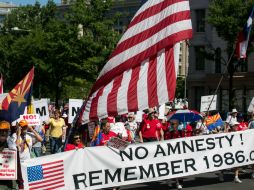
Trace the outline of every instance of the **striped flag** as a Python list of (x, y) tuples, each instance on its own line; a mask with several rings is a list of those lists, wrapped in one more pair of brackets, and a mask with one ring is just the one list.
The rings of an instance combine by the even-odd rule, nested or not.
[(174, 99), (176, 84), (176, 77), (178, 65), (180, 46), (178, 42), (188, 39), (192, 37), (192, 26), (190, 16), (189, 0), (154, 0), (152, 1), (147, 1), (138, 11), (132, 20), (127, 30), (123, 35), (116, 48), (113, 52), (109, 60), (100, 73), (99, 76), (92, 89), (89, 97), (82, 107), (82, 123), (86, 123), (90, 120), (95, 120), (99, 119), (144, 109), (162, 104), (166, 102)]
[(243, 29), (238, 35), (236, 47), (236, 54), (238, 59), (246, 59), (247, 55), (246, 55), (249, 39), (249, 38), (251, 31), (253, 19), (254, 13), (254, 6), (253, 6), (247, 21)]
[(40, 165), (32, 166), (27, 168), (28, 184), (30, 190), (36, 190), (40, 189), (47, 190), (51, 190), (61, 188), (65, 186), (64, 179), (64, 169), (63, 160), (59, 160), (59, 161), (50, 162)]
[(3, 78), (1, 73), (0, 84), (0, 94), (3, 94)]

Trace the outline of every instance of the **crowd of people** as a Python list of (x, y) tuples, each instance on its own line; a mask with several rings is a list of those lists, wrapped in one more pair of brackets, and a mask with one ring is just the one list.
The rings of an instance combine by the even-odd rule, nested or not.
[[(82, 126), (77, 130), (71, 130), (66, 118), (66, 112), (62, 112), (56, 109), (52, 117), (47, 121), (38, 126), (29, 126), (26, 120), (19, 121), (16, 126), (12, 126), (6, 121), (0, 121), (0, 151), (3, 151), (4, 148), (8, 148), (12, 150), (17, 150), (18, 154), (18, 177), (17, 184), (19, 189), (23, 189), (23, 183), (20, 164), (22, 161), (36, 157), (39, 157), (46, 154), (45, 153), (46, 142), (50, 144), (50, 154), (55, 154), (64, 151), (68, 151), (83, 148), (87, 146), (106, 146), (111, 137), (117, 137), (130, 143), (142, 143), (167, 140), (179, 138), (185, 138), (200, 135), (205, 135), (235, 131), (240, 131), (250, 129), (254, 129), (254, 113), (247, 123), (244, 118), (238, 115), (237, 109), (233, 109), (225, 121), (224, 125), (218, 126), (212, 130), (207, 129), (205, 120), (206, 116), (204, 115), (200, 120), (191, 122), (183, 122), (177, 119), (170, 119), (171, 110), (167, 110), (163, 116), (159, 115), (158, 110), (154, 108), (150, 108), (144, 111), (142, 122), (136, 122), (134, 113), (129, 113), (124, 115), (112, 117), (108, 117), (97, 122), (93, 122), (94, 126), (92, 133), (87, 130), (88, 125), (83, 126), (83, 131)], [(0, 181), (0, 189), (10, 189), (13, 184), (9, 181)], [(234, 168), (235, 177), (233, 182), (242, 183), (239, 177), (240, 168)], [(177, 189), (182, 189), (182, 180), (178, 179), (175, 179)], [(220, 171), (218, 180), (223, 181), (223, 171)]]

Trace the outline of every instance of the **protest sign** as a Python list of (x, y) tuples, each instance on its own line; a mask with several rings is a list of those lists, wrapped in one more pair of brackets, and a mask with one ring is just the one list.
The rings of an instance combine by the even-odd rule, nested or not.
[(17, 178), (17, 155), (16, 151), (7, 149), (5, 149), (1, 152), (0, 153), (0, 180), (16, 180)]
[(83, 103), (83, 100), (81, 99), (69, 99), (69, 112), (68, 119), (68, 123), (72, 123), (76, 115), (81, 107)]
[(250, 113), (254, 112), (254, 97), (253, 97), (251, 102), (250, 103), (249, 107), (248, 108), (248, 112), (252, 112)]
[[(200, 112), (204, 112), (209, 111), (218, 109), (217, 108), (217, 95), (213, 96), (215, 95), (210, 95), (208, 96), (201, 96), (201, 101)], [(208, 109), (209, 106), (209, 110)]]
[(130, 143), (121, 139), (117, 137), (114, 137), (112, 138), (108, 141), (107, 146), (109, 146), (115, 148), (119, 150), (125, 150)]
[[(254, 164), (254, 130), (246, 130), (248, 131), (235, 132), (175, 139), (171, 140), (147, 143), (135, 144), (131, 144), (123, 151), (112, 149), (106, 146), (92, 147), (41, 157), (25, 161), (22, 165), (22, 175), (25, 183), (25, 189), (33, 188), (37, 190), (36, 184), (42, 185), (44, 179), (34, 180), (27, 174), (35, 168), (41, 166), (62, 167), (62, 178), (46, 185), (50, 189), (55, 185), (59, 185), (63, 190), (86, 189), (97, 189), (141, 183), (145, 183), (153, 181), (164, 180), (220, 170)], [(62, 184), (55, 184), (58, 180)]]
[(31, 126), (40, 125), (41, 123), (39, 114), (23, 114), (25, 115), (20, 115), (20, 120), (25, 120), (27, 121), (29, 126)]
[(33, 104), (36, 114), (39, 114), (40, 116), (40, 118), (41, 122), (45, 121), (45, 122), (49, 120), (49, 112), (47, 99), (40, 99), (42, 100), (34, 101)]

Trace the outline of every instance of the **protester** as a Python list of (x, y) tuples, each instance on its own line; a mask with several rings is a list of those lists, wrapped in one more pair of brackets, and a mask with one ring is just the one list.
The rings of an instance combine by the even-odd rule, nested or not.
[(136, 137), (138, 126), (135, 120), (135, 116), (133, 112), (132, 112), (128, 114), (128, 120), (125, 124), (126, 129), (130, 131), (131, 135), (131, 139), (133, 143), (134, 142), (136, 141)]
[(124, 140), (130, 141), (131, 140), (131, 136), (130, 138), (129, 135), (124, 125), (124, 124), (121, 119), (121, 116), (116, 116), (115, 118), (115, 122), (114, 124), (110, 124), (110, 131), (115, 133), (118, 137)]
[(74, 133), (70, 135), (69, 143), (67, 144), (64, 151), (68, 151), (77, 149), (84, 148), (84, 146), (81, 142), (81, 139), (79, 133), (75, 132)]
[(238, 118), (239, 124), (237, 128), (237, 131), (243, 131), (248, 129), (248, 126), (244, 120), (244, 118), (245, 117), (241, 116)]
[[(37, 142), (42, 142), (43, 139), (42, 138), (31, 126), (28, 126), (28, 122), (25, 120), (21, 120), (18, 124), (17, 133), (14, 133), (11, 138), (15, 140), (18, 152), (18, 161), (22, 162), (26, 160), (31, 158), (32, 152), (31, 154), (32, 145)], [(19, 186), (19, 189), (23, 189), (23, 180), (21, 172), (20, 163), (18, 163), (18, 178), (17, 182)], [(30, 133), (27, 132), (30, 131)]]
[(167, 118), (164, 116), (159, 116), (158, 118), (162, 125), (162, 128), (164, 136), (163, 139), (166, 140), (170, 139), (170, 136), (169, 125), (167, 121)]
[(148, 112), (148, 117), (143, 119), (142, 123), (140, 125), (139, 138), (140, 136), (140, 142), (146, 142), (159, 141), (158, 129), (161, 133), (162, 132), (161, 136), (164, 136), (161, 123), (154, 117), (155, 111), (153, 108), (150, 108)]
[(193, 128), (193, 132), (194, 136), (198, 136), (208, 134), (209, 132), (205, 124), (205, 123), (204, 119), (199, 119), (201, 120), (198, 120), (196, 124), (194, 130)]
[(176, 119), (172, 119), (174, 120), (170, 120), (170, 132), (169, 139), (174, 139), (183, 137), (183, 133), (182, 130), (179, 130), (179, 121)]
[(230, 114), (230, 116), (229, 114), (225, 122), (226, 123), (225, 130), (224, 128), (225, 132), (228, 132), (232, 126), (233, 123), (237, 122), (237, 115), (238, 113), (236, 109), (234, 107), (234, 110), (233, 108)]
[[(36, 142), (32, 145), (32, 150), (31, 150), (35, 156), (36, 157), (40, 157), (42, 154), (42, 142), (38, 141)], [(45, 131), (44, 126), (38, 125), (34, 126), (31, 127), (41, 136), (43, 142), (45, 135)]]
[(111, 131), (110, 130), (110, 123), (106, 121), (103, 121), (101, 124), (102, 131), (101, 136), (100, 143), (99, 141), (99, 146), (105, 146), (110, 139), (110, 138), (118, 136), (117, 135), (117, 134)]
[[(0, 153), (2, 153), (4, 149), (16, 149), (15, 143), (8, 142), (8, 136), (10, 129), (10, 124), (6, 121), (1, 121), (0, 124)], [(13, 185), (13, 181), (11, 180), (0, 180), (0, 189), (3, 190), (14, 189)]]
[(49, 121), (50, 127), (49, 131), (50, 129), (49, 135), (50, 133), (50, 144), (51, 154), (54, 154), (61, 151), (62, 141), (63, 127), (65, 126), (65, 122), (64, 119), (60, 117), (60, 112), (59, 110), (55, 110), (54, 114), (54, 118), (51, 118)]
[[(179, 121), (176, 119), (172, 119), (174, 120), (170, 120), (170, 124), (172, 128), (171, 128), (172, 130), (170, 132), (170, 137), (168, 138), (173, 139), (184, 137), (183, 136), (182, 131), (180, 131), (178, 125), (179, 127)], [(178, 178), (175, 179), (176, 183), (176, 188), (178, 189), (182, 189), (182, 185), (180, 183), (180, 179)]]
[(31, 158), (31, 153), (32, 145), (37, 142), (42, 142), (43, 139), (42, 138), (33, 128), (34, 127), (28, 126), (27, 120), (21, 120), (18, 124), (17, 134), (13, 134), (14, 136), (16, 135), (16, 143), (20, 156), (20, 160), (23, 161)]
[[(235, 175), (234, 182), (237, 183), (242, 183), (242, 182), (239, 178), (239, 168), (235, 168)], [(231, 123), (232, 125), (231, 131), (233, 132), (236, 132), (239, 128), (239, 123), (236, 121), (234, 121)]]
[(254, 113), (252, 113), (251, 118), (249, 121), (248, 128), (250, 129), (254, 129)]

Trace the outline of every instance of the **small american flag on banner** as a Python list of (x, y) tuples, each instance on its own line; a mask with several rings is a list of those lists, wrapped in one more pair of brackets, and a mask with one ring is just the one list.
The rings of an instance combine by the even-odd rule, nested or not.
[(58, 160), (60, 161), (49, 162), (44, 164), (33, 166), (27, 168), (28, 184), (30, 190), (39, 190), (37, 189), (50, 190), (57, 189), (65, 186), (64, 183), (64, 167), (63, 160)]

